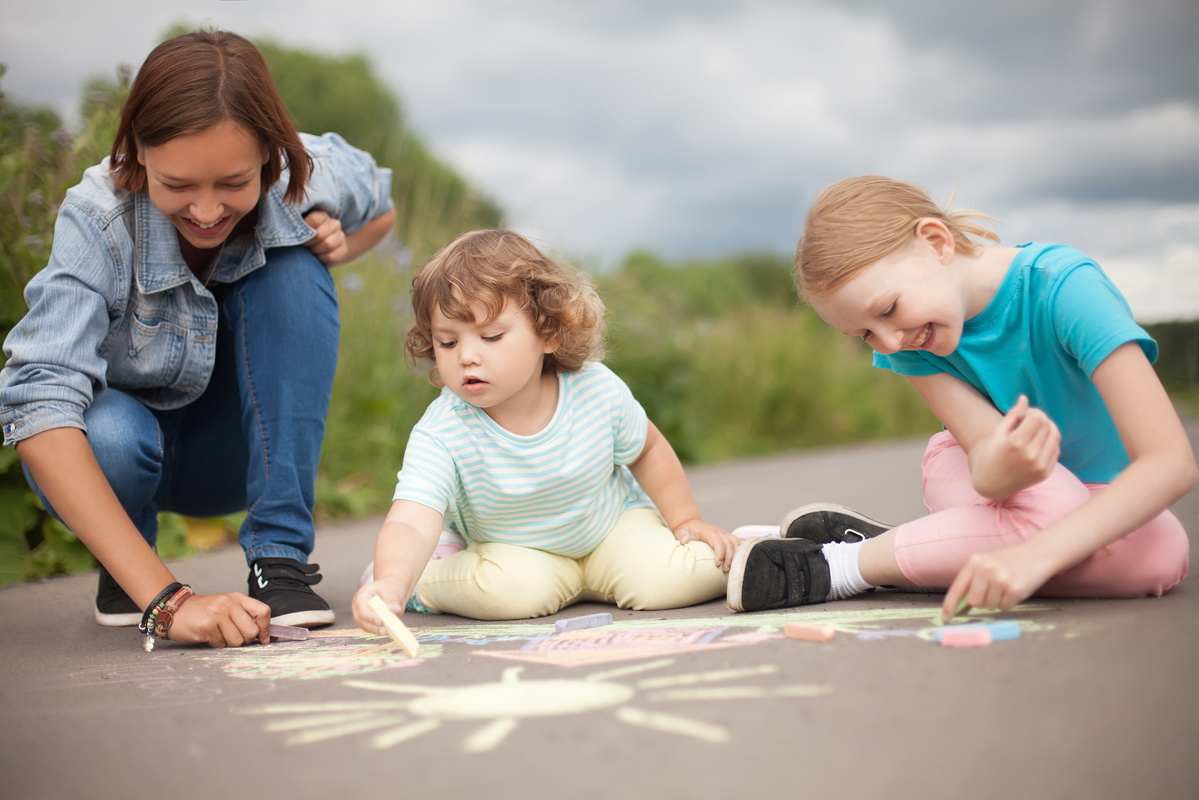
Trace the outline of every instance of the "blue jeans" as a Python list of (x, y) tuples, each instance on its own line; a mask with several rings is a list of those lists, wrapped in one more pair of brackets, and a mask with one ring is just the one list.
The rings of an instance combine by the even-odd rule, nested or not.
[[(101, 391), (84, 414), (88, 440), (105, 475), (131, 520), (152, 547), (157, 539), (157, 512), (170, 511), (199, 518), (248, 511), (238, 536), (248, 562), (263, 557), (286, 557), (305, 562), (314, 545), (314, 488), (337, 359), (340, 326), (335, 286), (327, 268), (303, 246), (266, 250), (266, 264), (234, 284), (212, 287), (220, 309), (215, 366), (207, 389), (195, 402), (176, 410), (154, 411), (132, 396), (112, 387)], [(29, 485), (47, 502), (26, 468)]]

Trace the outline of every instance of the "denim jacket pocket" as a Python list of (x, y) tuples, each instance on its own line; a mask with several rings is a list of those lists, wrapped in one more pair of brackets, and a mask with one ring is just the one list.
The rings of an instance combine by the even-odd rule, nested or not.
[(118, 388), (154, 388), (172, 385), (182, 369), (186, 330), (162, 317), (148, 317), (135, 313), (129, 315), (119, 324), (114, 325), (101, 349), (101, 354), (108, 362), (108, 384)]

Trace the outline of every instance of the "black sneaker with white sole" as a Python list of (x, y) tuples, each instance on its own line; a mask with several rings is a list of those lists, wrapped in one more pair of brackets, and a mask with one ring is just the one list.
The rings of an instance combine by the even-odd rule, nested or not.
[(773, 537), (759, 537), (746, 540), (737, 549), (728, 575), (727, 604), (734, 611), (754, 611), (785, 608), (825, 602), (831, 589), (830, 569), (819, 544), (806, 539), (784, 539)]
[(334, 614), (327, 603), (310, 588), (322, 579), (317, 564), (304, 564), (295, 559), (274, 557), (253, 560), (248, 578), (249, 596), (270, 606), (272, 623), (283, 625), (307, 627), (326, 625), (334, 622)]
[(787, 539), (802, 538), (819, 544), (863, 541), (877, 536), (894, 527), (875, 520), (844, 506), (825, 503), (814, 503), (798, 507), (787, 514), (780, 525), (780, 536)]
[(99, 570), (99, 580), (94, 612), (96, 623), (108, 627), (123, 627), (140, 625), (143, 612), (126, 593), (102, 565)]

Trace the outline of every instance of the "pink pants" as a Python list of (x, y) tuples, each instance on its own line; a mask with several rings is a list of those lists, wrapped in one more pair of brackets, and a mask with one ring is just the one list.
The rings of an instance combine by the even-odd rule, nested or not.
[[(895, 556), (902, 574), (919, 587), (947, 588), (971, 555), (1018, 544), (1078, 507), (1104, 488), (1106, 484), (1085, 484), (1059, 463), (1049, 478), (1002, 501), (989, 500), (973, 490), (966, 453), (946, 430), (931, 437), (922, 462), (924, 500), (930, 515), (895, 528)], [(1147, 523), (1048, 581), (1036, 594), (1044, 596), (1121, 598), (1164, 594), (1186, 577), (1190, 542), (1180, 522), (1168, 509)]]

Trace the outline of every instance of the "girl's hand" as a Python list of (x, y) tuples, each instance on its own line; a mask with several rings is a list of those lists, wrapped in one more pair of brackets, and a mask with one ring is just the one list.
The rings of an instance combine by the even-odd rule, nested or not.
[(403, 616), (409, 593), (397, 578), (384, 578), (374, 581), (360, 588), (356, 593), (352, 602), (352, 611), (354, 619), (361, 628), (369, 633), (381, 636), (389, 635), (378, 616), (368, 605), (370, 599), (378, 595), (397, 616)]
[(972, 556), (956, 577), (947, 592), (942, 608), (942, 620), (948, 622), (956, 612), (959, 603), (964, 599), (971, 608), (1007, 611), (1029, 597), (1061, 569), (1026, 541), (1022, 544)]
[(978, 442), (969, 454), (973, 487), (983, 496), (998, 500), (1006, 499), (1017, 492), (1046, 479), (1052, 472), (1060, 455), (1060, 433), (1056, 424), (1040, 409), (1030, 407), (1027, 397), (1022, 394), (993, 432)]
[(325, 211), (315, 210), (304, 216), (304, 222), (316, 231), (314, 237), (306, 242), (305, 246), (323, 263), (328, 267), (336, 266), (348, 260), (349, 252), (347, 236), (343, 231), (340, 220), (329, 215)]
[(204, 643), (211, 647), (239, 647), (256, 641), (263, 644), (269, 643), (270, 608), (266, 604), (238, 592), (223, 594), (190, 596), (178, 609), (168, 632), (169, 640), (185, 643)]
[(715, 564), (723, 569), (725, 573), (729, 572), (734, 553), (740, 543), (739, 539), (723, 529), (696, 518), (685, 522), (676, 527), (674, 531), (674, 537), (683, 545), (696, 540), (705, 542), (711, 546), (715, 554)]

